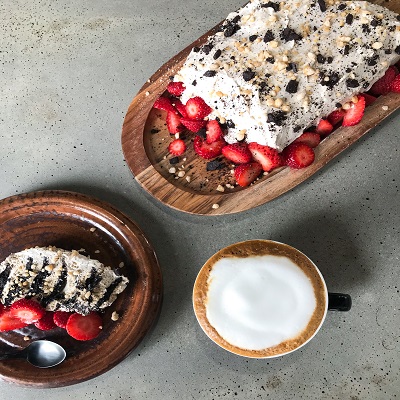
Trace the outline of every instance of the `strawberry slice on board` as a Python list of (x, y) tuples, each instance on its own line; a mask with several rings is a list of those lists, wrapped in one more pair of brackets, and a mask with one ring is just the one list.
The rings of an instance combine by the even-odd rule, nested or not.
[(222, 139), (223, 133), (222, 128), (217, 120), (210, 120), (207, 122), (206, 129), (206, 139), (207, 143), (211, 143), (220, 140), (221, 137)]
[(364, 114), (366, 104), (365, 99), (363, 96), (358, 96), (358, 100), (357, 103), (351, 103), (351, 107), (347, 110), (346, 109), (345, 117), (344, 115), (342, 126), (346, 127), (351, 126), (357, 125), (361, 120)]
[(291, 143), (282, 151), (282, 156), (286, 165), (290, 167), (295, 169), (299, 169), (304, 168), (310, 165), (314, 162), (315, 156), (313, 148), (304, 143)]
[(155, 102), (153, 105), (153, 109), (154, 108), (162, 110), (169, 112), (176, 113), (176, 110), (172, 103), (171, 99), (167, 97), (159, 97)]
[(167, 86), (167, 91), (174, 96), (181, 96), (185, 89), (185, 87), (183, 83), (181, 82), (170, 82)]
[(249, 163), (252, 159), (252, 155), (246, 143), (232, 143), (234, 144), (229, 144), (222, 148), (222, 155), (229, 160), (236, 164), (242, 164)]
[(262, 165), (257, 162), (250, 162), (252, 163), (241, 164), (236, 167), (234, 171), (235, 180), (239, 186), (243, 187), (247, 187), (252, 183), (259, 177), (263, 170)]
[(195, 120), (187, 118), (181, 118), (180, 121), (184, 126), (192, 132), (196, 133), (202, 128), (206, 126), (207, 122), (208, 121), (202, 120)]
[(396, 93), (400, 93), (400, 74), (396, 76), (391, 85), (391, 91)]
[(175, 98), (173, 99), (172, 100), (172, 104), (176, 109), (180, 115), (184, 118), (188, 118), (185, 105), (182, 103), (180, 99)]
[(327, 119), (331, 124), (334, 127), (338, 125), (341, 123), (345, 114), (345, 110), (344, 110), (340, 108), (335, 110), (330, 114), (328, 115)]
[(168, 131), (172, 134), (180, 133), (184, 130), (184, 126), (181, 122), (181, 117), (174, 112), (169, 112), (167, 113), (166, 122)]
[(53, 315), (53, 321), (55, 325), (61, 328), (65, 329), (66, 327), (67, 322), (69, 318), (73, 313), (71, 312), (60, 311), (56, 311)]
[(315, 132), (319, 134), (323, 137), (325, 137), (329, 135), (333, 130), (333, 125), (326, 119), (321, 119), (318, 124), (315, 130)]
[(10, 306), (10, 314), (27, 324), (31, 324), (41, 319), (45, 315), (46, 311), (37, 301), (31, 299), (27, 299), (23, 298), (16, 301)]
[(186, 150), (186, 146), (185, 142), (181, 139), (175, 139), (169, 144), (168, 149), (169, 153), (173, 155), (178, 156), (182, 155)]
[(398, 73), (397, 69), (393, 66), (390, 66), (383, 76), (374, 83), (371, 87), (369, 91), (369, 93), (373, 95), (373, 96), (377, 96), (384, 95), (390, 92), (392, 83)]
[(367, 93), (363, 93), (358, 96), (360, 96), (364, 97), (365, 101), (365, 105), (366, 107), (372, 104), (377, 99), (376, 97), (371, 95)]
[(211, 113), (212, 109), (205, 102), (201, 97), (197, 96), (192, 98), (190, 98), (186, 103), (186, 107), (185, 105), (187, 116), (188, 118), (195, 119), (202, 119), (209, 115)]
[(91, 313), (85, 316), (77, 313), (72, 314), (68, 320), (66, 327), (67, 332), (69, 335), (77, 340), (84, 341), (93, 339), (98, 336), (102, 329), (102, 319), (99, 314), (95, 312), (91, 312)]
[(319, 134), (315, 132), (304, 132), (302, 135), (295, 139), (293, 143), (304, 143), (313, 148), (317, 147), (321, 140), (321, 138)]
[(29, 325), (13, 315), (11, 313), (9, 309), (4, 308), (0, 315), (0, 332), (10, 331), (23, 328)]
[(255, 142), (248, 143), (248, 148), (251, 153), (254, 160), (261, 164), (264, 171), (268, 172), (274, 169), (283, 165), (282, 157), (277, 150), (273, 148), (266, 145), (261, 145)]
[(34, 323), (35, 326), (39, 329), (45, 331), (53, 329), (57, 327), (55, 323), (54, 322), (54, 312), (48, 311), (47, 311), (43, 317), (39, 320)]
[(207, 143), (205, 139), (198, 135), (196, 135), (193, 142), (194, 148), (195, 153), (204, 159), (211, 159), (216, 157), (222, 154), (222, 150), (226, 143), (222, 138), (218, 140), (211, 143)]

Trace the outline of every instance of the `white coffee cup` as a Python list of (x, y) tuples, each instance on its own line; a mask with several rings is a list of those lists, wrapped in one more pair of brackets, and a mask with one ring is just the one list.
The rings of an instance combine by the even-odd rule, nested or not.
[(193, 297), (194, 312), (200, 325), (209, 338), (221, 347), (238, 355), (254, 358), (271, 358), (288, 354), (302, 347), (316, 335), (323, 323), (328, 309), (347, 311), (351, 306), (351, 299), (348, 295), (328, 293), (324, 278), (314, 263), (300, 251), (288, 245), (270, 240), (250, 240), (231, 245), (219, 251), (208, 260), (201, 269), (194, 284)]

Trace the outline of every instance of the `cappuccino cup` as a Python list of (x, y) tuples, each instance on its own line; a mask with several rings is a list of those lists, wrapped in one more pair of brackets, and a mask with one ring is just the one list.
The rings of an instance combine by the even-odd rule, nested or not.
[(196, 279), (193, 291), (193, 306), (196, 317), (201, 327), (208, 337), (222, 348), (241, 356), (253, 358), (271, 358), (288, 354), (302, 347), (316, 335), (323, 323), (328, 309), (346, 311), (351, 308), (351, 297), (345, 294), (328, 293), (324, 279), (317, 267), (308, 257), (298, 250), (286, 244), (269, 240), (250, 240), (231, 245), (219, 251), (206, 261)]

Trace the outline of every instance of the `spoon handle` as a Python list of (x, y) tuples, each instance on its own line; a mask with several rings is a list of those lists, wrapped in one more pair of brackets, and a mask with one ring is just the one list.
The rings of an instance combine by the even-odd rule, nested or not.
[(27, 354), (27, 353), (24, 348), (23, 350), (10, 353), (0, 354), (0, 360), (12, 359), (21, 358), (26, 358)]

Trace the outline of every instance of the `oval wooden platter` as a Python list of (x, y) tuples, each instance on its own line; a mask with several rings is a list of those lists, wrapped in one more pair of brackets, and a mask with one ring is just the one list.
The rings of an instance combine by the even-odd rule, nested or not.
[[(22, 329), (0, 333), (0, 353), (10, 353), (14, 350), (23, 348), (36, 339), (47, 339), (59, 343), (66, 349), (67, 357), (65, 361), (56, 367), (44, 369), (34, 367), (25, 360), (17, 359), (0, 361), (0, 378), (10, 382), (24, 386), (45, 387), (57, 387), (69, 385), (87, 380), (106, 372), (120, 362), (138, 345), (154, 324), (159, 314), (162, 300), (162, 276), (156, 256), (150, 244), (138, 226), (126, 216), (109, 204), (82, 194), (63, 191), (41, 191), (10, 197), (0, 201), (0, 263), (10, 254), (30, 247), (51, 245), (69, 250), (82, 250), (83, 254), (90, 256), (117, 270), (129, 279), (129, 284), (112, 305), (102, 314), (103, 328), (99, 336), (90, 341), (78, 341), (70, 337), (65, 330), (58, 328), (43, 332), (31, 325)], [(114, 310), (121, 316), (116, 322), (110, 318)]]
[[(207, 215), (217, 215), (241, 212), (269, 202), (300, 184), (319, 170), (335, 157), (355, 142), (400, 107), (400, 94), (391, 93), (381, 97), (367, 108), (361, 123), (353, 127), (339, 128), (321, 142), (316, 149), (314, 163), (305, 169), (295, 170), (286, 167), (280, 168), (264, 176), (255, 183), (246, 188), (235, 187), (220, 193), (217, 189), (219, 184), (235, 183), (229, 168), (213, 171), (206, 171), (206, 161), (195, 155), (191, 145), (179, 163), (173, 166), (169, 162), (168, 145), (171, 141), (171, 135), (168, 131), (165, 122), (165, 112), (151, 108), (155, 101), (166, 89), (171, 77), (180, 69), (193, 46), (200, 46), (206, 42), (207, 38), (218, 30), (219, 24), (176, 55), (151, 76), (130, 104), (123, 123), (121, 143), (125, 159), (135, 178), (146, 191), (163, 203), (175, 209), (189, 213)], [(400, 14), (400, 5), (397, 0), (376, 0), (375, 3), (380, 4)], [(181, 170), (185, 172), (184, 176), (180, 177), (176, 174)], [(171, 167), (175, 167), (177, 173), (169, 173)], [(190, 144), (191, 137), (185, 139)]]

